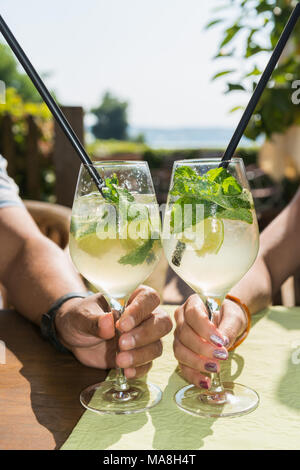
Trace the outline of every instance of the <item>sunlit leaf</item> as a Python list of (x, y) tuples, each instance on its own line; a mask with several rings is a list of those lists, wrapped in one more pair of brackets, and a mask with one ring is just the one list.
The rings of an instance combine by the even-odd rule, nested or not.
[(224, 21), (223, 19), (216, 19), (212, 21), (205, 25), (205, 29), (208, 29)]
[(232, 113), (239, 110), (243, 110), (244, 108), (244, 106), (236, 106), (232, 108), (231, 108), (229, 112)]
[(225, 32), (225, 36), (223, 40), (220, 45), (220, 48), (224, 47), (224, 46), (230, 42), (241, 29), (241, 26), (237, 24), (234, 25), (226, 30)]
[(236, 70), (230, 69), (232, 70), (227, 70), (219, 72), (212, 77), (212, 80), (214, 80), (220, 77), (234, 72)]
[(227, 83), (228, 88), (225, 93), (228, 93), (232, 91), (245, 91), (246, 89), (241, 84), (235, 83)]

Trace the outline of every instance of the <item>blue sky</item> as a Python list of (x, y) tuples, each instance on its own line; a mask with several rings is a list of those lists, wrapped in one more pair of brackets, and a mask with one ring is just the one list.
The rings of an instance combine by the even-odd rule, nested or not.
[(11, 28), (39, 72), (50, 72), (46, 82), (56, 93), (62, 103), (67, 105), (82, 105), (87, 110), (99, 103), (101, 95), (108, 89), (130, 102), (129, 117), (131, 125), (158, 127), (218, 126), (227, 127), (235, 126), (239, 118), (239, 113), (229, 114), (228, 110), (234, 106), (247, 102), (247, 97), (239, 92), (223, 96), (225, 80), (211, 82), (211, 76), (223, 68), (223, 63), (211, 60), (221, 39), (221, 28), (205, 31), (203, 26), (213, 17), (212, 8), (223, 3), (222, 0), (55, 0), (48, 1), (28, 0), (1, 0), (1, 13)]

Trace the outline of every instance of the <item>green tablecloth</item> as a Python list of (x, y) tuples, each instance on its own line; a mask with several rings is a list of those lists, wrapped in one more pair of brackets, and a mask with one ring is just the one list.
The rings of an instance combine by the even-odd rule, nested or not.
[[(134, 415), (103, 416), (86, 411), (61, 449), (134, 449), (177, 450), (218, 449), (300, 449), (300, 308), (274, 307), (256, 316), (249, 337), (229, 358), (223, 370), (223, 378), (228, 380), (232, 376), (236, 381), (253, 388), (260, 394), (260, 405), (255, 411), (248, 415), (233, 419), (224, 418), (214, 419), (198, 418), (187, 414), (178, 409), (173, 400), (174, 393), (186, 383), (176, 372), (176, 363), (172, 351), (172, 333), (164, 339), (164, 354), (155, 362), (148, 379), (161, 387), (164, 393), (161, 403), (148, 412)], [(167, 310), (173, 314), (174, 307), (167, 306)]]

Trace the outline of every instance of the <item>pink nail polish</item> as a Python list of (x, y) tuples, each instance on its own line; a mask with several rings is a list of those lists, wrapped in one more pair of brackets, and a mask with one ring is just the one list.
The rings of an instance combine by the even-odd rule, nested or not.
[(208, 383), (206, 381), (202, 381), (202, 379), (199, 383), (200, 387), (206, 389), (210, 388), (208, 387)]
[(214, 357), (218, 359), (225, 360), (228, 358), (228, 354), (227, 351), (221, 350), (214, 350), (213, 355)]
[(220, 346), (218, 347), (224, 346), (224, 342), (223, 339), (218, 336), (214, 334), (213, 333), (210, 337), (210, 339), (215, 345)]

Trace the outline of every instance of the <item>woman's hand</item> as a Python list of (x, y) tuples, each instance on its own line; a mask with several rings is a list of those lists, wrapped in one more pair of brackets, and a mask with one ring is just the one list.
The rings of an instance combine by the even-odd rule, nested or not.
[(190, 382), (199, 387), (209, 389), (211, 384), (210, 378), (203, 374), (220, 371), (220, 360), (223, 361), (228, 358), (227, 348), (233, 345), (237, 337), (241, 335), (246, 327), (246, 318), (244, 313), (240, 307), (235, 303), (229, 300), (225, 300), (222, 305), (220, 317), (217, 328), (209, 319), (207, 309), (199, 296), (195, 294), (189, 297), (187, 301), (175, 311), (176, 329), (174, 335), (174, 353), (180, 365), (183, 376)]
[(116, 365), (125, 369), (125, 374), (128, 378), (139, 377), (147, 373), (151, 366), (154, 359), (162, 354), (161, 338), (171, 330), (172, 326), (170, 317), (159, 306), (159, 296), (151, 287), (140, 286), (132, 295), (124, 312), (116, 325), (121, 334), (119, 340), (120, 353), (116, 356), (116, 335), (113, 313), (109, 311), (109, 307), (103, 296), (98, 294), (82, 299), (72, 299), (65, 303), (56, 315), (55, 322), (58, 335), (61, 341), (75, 356), (79, 361), (88, 366), (104, 369), (115, 367)]

